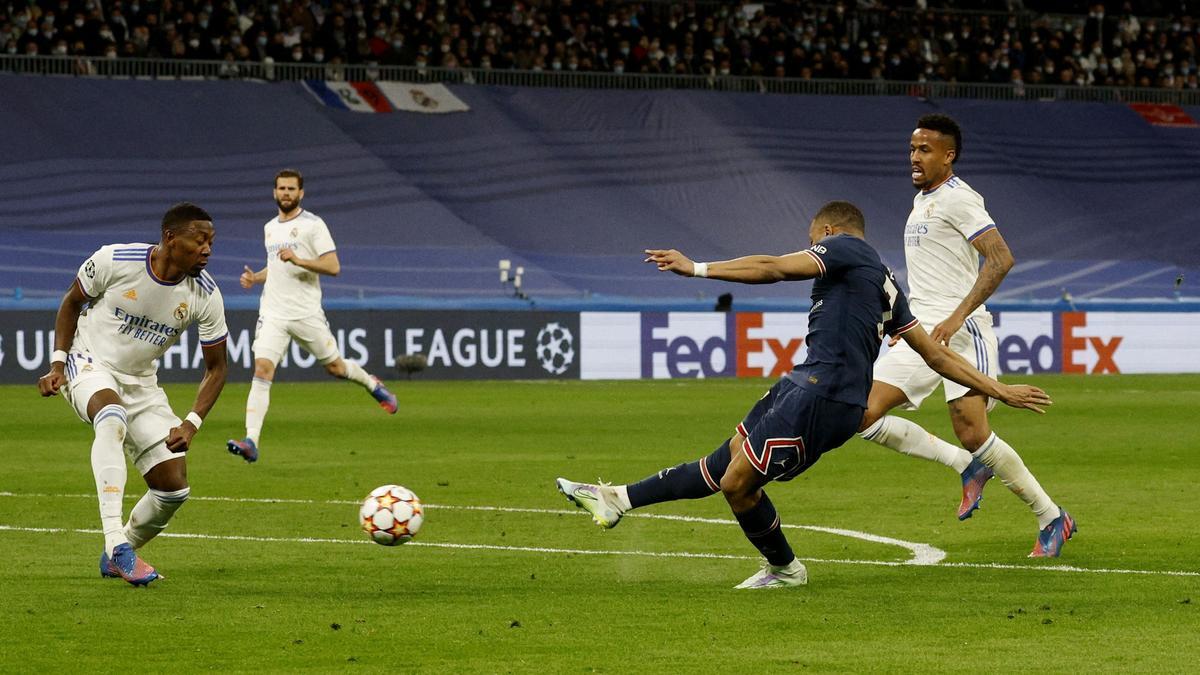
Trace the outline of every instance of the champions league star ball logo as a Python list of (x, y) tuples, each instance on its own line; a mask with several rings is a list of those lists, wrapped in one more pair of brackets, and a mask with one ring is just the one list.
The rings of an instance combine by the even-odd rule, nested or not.
[(568, 329), (557, 322), (551, 322), (544, 326), (538, 333), (536, 340), (536, 354), (539, 362), (546, 371), (555, 375), (563, 374), (573, 362), (575, 355), (573, 335)]
[(174, 312), (174, 315), (176, 319), (182, 322), (186, 319), (188, 306), (187, 303), (181, 302)]
[(86, 275), (92, 280), (95, 276), (95, 264), (93, 259), (89, 259), (86, 264), (84, 270)]

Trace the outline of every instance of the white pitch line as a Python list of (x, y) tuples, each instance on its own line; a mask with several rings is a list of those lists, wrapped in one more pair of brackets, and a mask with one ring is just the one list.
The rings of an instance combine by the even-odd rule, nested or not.
[[(816, 526), (784, 524), (785, 527), (837, 534), (906, 547), (927, 547), (941, 556), (935, 562), (915, 562), (917, 556), (908, 561), (891, 561), (842, 559), (798, 558), (805, 562), (897, 567), (902, 566), (924, 566), (978, 569), (1023, 570), (1076, 573), (1138, 575), (1184, 577), (1200, 577), (1200, 572), (1181, 570), (1148, 570), (1113, 568), (1087, 568), (1068, 565), (1028, 565), (993, 563), (942, 562), (946, 552), (926, 544), (917, 544), (860, 532)], [(569, 549), (414, 541), (404, 545), (422, 547), (569, 554), (745, 560), (756, 560), (760, 557), (706, 553)], [(194, 539), (288, 543), (373, 544), (365, 539), (285, 538), (230, 535), (210, 535), (194, 533), (164, 533), (158, 536)], [(454, 506), (425, 504), (429, 508), (453, 510), (579, 515), (586, 515), (584, 511), (490, 506)], [(304, 504), (357, 505), (359, 501), (214, 497), (192, 497), (201, 501)], [(736, 524), (737, 521), (665, 514), (629, 514), (641, 518), (712, 524)], [(101, 530), (27, 527), (0, 525), (0, 531), (43, 533), (66, 533), (99, 534)], [(90, 494), (15, 493), (0, 490), (0, 497), (95, 498)]]
[[(412, 541), (403, 546), (435, 548), (606, 556), (738, 560), (760, 560), (758, 556), (687, 552), (658, 552), (635, 550), (604, 550), (494, 545)], [(1104, 574), (1154, 575), (1184, 577), (1200, 577), (1200, 572), (1182, 571), (1166, 571), (1078, 567), (1065, 565), (1044, 566), (991, 563), (942, 563), (928, 566), (979, 569), (1023, 570)], [(303, 537), (293, 538), (165, 532), (158, 537), (201, 540), (350, 545), (372, 545), (370, 540)], [(0, 531), (57, 534), (67, 533), (97, 535), (103, 533), (99, 529), (23, 527), (0, 524)], [(895, 567), (912, 566), (907, 562), (797, 557), (804, 562)]]
[[(635, 550), (601, 550), (453, 543), (412, 541), (403, 545), (407, 547), (419, 547), (545, 553), (588, 555), (598, 556), (602, 555), (673, 558), (741, 560), (758, 560), (760, 556), (733, 555), (727, 554), (684, 552), (658, 552)], [(164, 532), (157, 537), (204, 540), (261, 542), (268, 543), (285, 543), (369, 545), (375, 543), (366, 539), (346, 539), (305, 537), (295, 538)], [(28, 527), (0, 525), (0, 531), (23, 532), (53, 534), (103, 534), (99, 529)], [(798, 558), (808, 562), (864, 564), (899, 566), (905, 563), (882, 561), (832, 560), (812, 558)]]
[[(806, 530), (854, 538), (869, 542), (894, 546), (906, 549), (912, 554), (910, 559), (890, 563), (924, 566), (938, 564), (947, 557), (946, 552), (928, 544), (912, 542), (856, 531), (836, 528), (784, 523), (782, 528)], [(587, 515), (585, 511), (578, 509), (555, 509), (460, 505), (442, 505), (425, 503), (425, 508), (446, 510), (565, 515)], [(243, 498), (212, 496), (197, 496), (190, 499), (202, 501), (243, 503), (333, 505), (359, 505), (361, 501), (343, 500), (321, 500), (286, 498), (282, 499), (262, 498)], [(632, 518), (724, 525), (738, 525), (736, 520), (665, 514), (636, 513), (625, 516)], [(77, 498), (96, 498), (91, 494), (61, 494), (0, 492), (0, 497)], [(127, 495), (126, 499), (133, 499), (137, 495)]]
[(996, 563), (941, 563), (941, 567), (967, 567), (983, 569), (1034, 570), (1044, 571), (1107, 574), (1152, 575), (1187, 577), (1200, 577), (1200, 572), (1190, 571), (1147, 570), (1109, 568), (1086, 568), (1068, 565), (1020, 565)]

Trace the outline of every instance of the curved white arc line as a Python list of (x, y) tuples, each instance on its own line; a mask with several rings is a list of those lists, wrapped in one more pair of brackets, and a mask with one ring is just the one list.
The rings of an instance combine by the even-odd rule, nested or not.
[[(928, 544), (918, 543), (851, 530), (818, 526), (783, 523), (782, 527), (788, 529), (800, 529), (844, 536), (870, 542), (891, 545), (907, 549), (912, 553), (912, 558), (906, 561), (897, 561), (896, 564), (920, 565), (936, 565), (946, 558), (946, 552)], [(627, 517), (632, 517), (687, 522), (728, 525), (738, 525), (736, 520), (664, 514), (627, 514)]]

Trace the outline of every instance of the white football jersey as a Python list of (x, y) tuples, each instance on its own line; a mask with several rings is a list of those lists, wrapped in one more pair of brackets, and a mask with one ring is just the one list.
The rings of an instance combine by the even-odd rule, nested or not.
[[(978, 278), (980, 256), (971, 241), (996, 226), (984, 206), (984, 199), (959, 177), (954, 176), (930, 192), (921, 191), (916, 194), (905, 230), (905, 252), (910, 306), (913, 313), (923, 324), (932, 327), (950, 315), (967, 295)], [(981, 304), (970, 316), (974, 317), (987, 315), (985, 306)]]
[(291, 320), (324, 315), (321, 305), (322, 295), (318, 274), (279, 259), (278, 254), (282, 249), (290, 248), (302, 259), (318, 259), (321, 255), (337, 250), (324, 220), (306, 210), (301, 210), (299, 215), (282, 223), (277, 216), (264, 225), (265, 245), (267, 256), (267, 277), (260, 301), (260, 315), (264, 317)]
[(197, 324), (201, 343), (207, 346), (225, 340), (227, 333), (222, 296), (210, 274), (203, 270), (198, 277), (185, 276), (182, 280), (172, 283), (159, 279), (151, 269), (150, 256), (154, 245), (143, 243), (105, 245), (82, 264), (77, 275), (77, 283), (90, 300), (90, 306), (81, 314), (73, 344), (87, 351), (109, 369), (118, 373), (139, 377), (155, 375), (157, 368), (155, 360), (177, 342), (190, 325)]

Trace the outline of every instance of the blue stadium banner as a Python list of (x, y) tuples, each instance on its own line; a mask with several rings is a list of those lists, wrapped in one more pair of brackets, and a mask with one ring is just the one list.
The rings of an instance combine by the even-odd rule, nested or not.
[[(385, 379), (409, 378), (410, 374), (404, 367), (418, 365), (411, 379), (580, 379), (580, 339), (579, 314), (570, 312), (441, 312), (345, 310), (326, 313), (342, 355)], [(0, 384), (32, 384), (47, 371), (53, 344), (54, 311), (0, 311)], [(226, 316), (230, 331), (227, 343), (230, 364), (229, 381), (250, 380), (253, 369), (252, 343), (257, 314), (253, 311), (229, 311)], [(202, 353), (195, 330), (191, 329), (162, 357), (158, 373), (160, 382), (199, 381), (203, 367)], [(293, 343), (281, 364), (277, 381), (325, 380), (329, 377), (311, 355)]]

